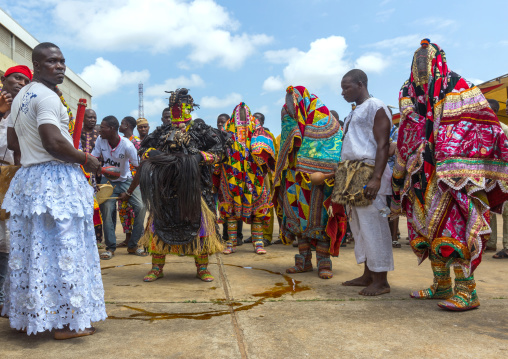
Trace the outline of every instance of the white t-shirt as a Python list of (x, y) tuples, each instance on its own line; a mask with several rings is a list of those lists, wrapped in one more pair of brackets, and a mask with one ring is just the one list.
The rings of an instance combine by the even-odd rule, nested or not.
[[(391, 120), (391, 115), (386, 105), (381, 100), (371, 97), (358, 106), (348, 115), (344, 121), (344, 127), (346, 132), (343, 138), (342, 150), (341, 155), (341, 160), (359, 160), (371, 164), (375, 163), (377, 148), (377, 143), (374, 137), (373, 126), (374, 128), (374, 119), (377, 112), (382, 107), (390, 120), (390, 129), (392, 125)], [(391, 171), (387, 163), (381, 179), (381, 185), (378, 194), (383, 195), (391, 195)]]
[(38, 131), (38, 127), (43, 124), (51, 124), (56, 126), (60, 131), (63, 137), (72, 144), (73, 142), (68, 129), (69, 118), (66, 110), (57, 94), (41, 83), (34, 82), (22, 88), (14, 99), (11, 110), (8, 126), (15, 129), (19, 142), (21, 153), (21, 166), (27, 166), (52, 161), (60, 161), (47, 152), (44, 148)]
[(114, 182), (125, 182), (127, 179), (132, 178), (129, 163), (137, 167), (139, 164), (136, 148), (126, 137), (120, 137), (120, 141), (114, 149), (110, 146), (108, 141), (99, 136), (98, 136), (91, 154), (96, 157), (102, 156), (104, 160), (104, 167), (114, 166), (120, 168), (120, 178)]

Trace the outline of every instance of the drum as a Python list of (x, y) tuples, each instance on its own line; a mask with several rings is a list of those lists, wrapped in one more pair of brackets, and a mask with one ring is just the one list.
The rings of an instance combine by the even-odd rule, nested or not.
[(108, 167), (102, 167), (101, 172), (107, 179), (112, 180), (117, 180), (120, 176), (120, 168), (114, 166), (110, 166)]
[(113, 193), (113, 191), (114, 187), (109, 183), (105, 184), (100, 184), (96, 186), (100, 189), (99, 190), (96, 194), (96, 199), (99, 205), (103, 203), (109, 199)]

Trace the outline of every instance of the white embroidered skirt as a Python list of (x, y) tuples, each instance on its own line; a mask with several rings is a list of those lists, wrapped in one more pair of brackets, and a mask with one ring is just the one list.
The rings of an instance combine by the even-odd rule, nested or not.
[(103, 285), (93, 223), (93, 190), (87, 181), (79, 166), (54, 161), (19, 169), (12, 181), (5, 197), (2, 207), (11, 213), (8, 225), (11, 237), (8, 275), (5, 284), (6, 298), (2, 314), (7, 314), (12, 328), (19, 329), (26, 328), (28, 334), (40, 332), (69, 325), (71, 330), (81, 330), (91, 326), (91, 322), (103, 320), (107, 317), (105, 309)]

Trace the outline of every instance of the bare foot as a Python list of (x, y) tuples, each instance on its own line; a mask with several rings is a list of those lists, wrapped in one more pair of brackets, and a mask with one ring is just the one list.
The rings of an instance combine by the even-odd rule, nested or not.
[(372, 282), (372, 278), (370, 277), (362, 276), (349, 281), (347, 281), (342, 283), (343, 286), (360, 286), (364, 287), (369, 286)]
[(74, 338), (79, 337), (86, 336), (94, 334), (96, 330), (93, 326), (89, 328), (85, 328), (84, 330), (76, 331), (72, 330), (72, 331), (67, 328), (55, 330), (54, 337), (54, 339), (58, 340), (62, 340)]
[(368, 286), (360, 291), (359, 293), (360, 295), (369, 296), (375, 296), (390, 293), (390, 286), (386, 283), (373, 283)]

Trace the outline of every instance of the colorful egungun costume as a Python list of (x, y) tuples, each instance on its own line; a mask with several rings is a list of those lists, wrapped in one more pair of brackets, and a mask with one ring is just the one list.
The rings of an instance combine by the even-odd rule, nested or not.
[(288, 269), (288, 274), (313, 271), (312, 262), (311, 244), (315, 245), (319, 277), (326, 279), (333, 276), (330, 254), (337, 256), (341, 242), (327, 235), (328, 215), (324, 202), (331, 197), (335, 178), (327, 179), (323, 185), (311, 185), (310, 174), (317, 172), (328, 174), (334, 173), (336, 166), (340, 160), (342, 143), (342, 130), (339, 123), (317, 96), (311, 95), (305, 87), (299, 86), (294, 87), (290, 86), (287, 90), (286, 101), (281, 113), (282, 127), (280, 150), (278, 156), (275, 175), (273, 200), (278, 217), (282, 217), (281, 238), (286, 245), (298, 238), (299, 254), (295, 255), (296, 266)]
[(250, 109), (242, 101), (234, 110), (230, 120), (225, 125), (225, 132), (232, 136), (234, 143), (228, 150), (228, 157), (220, 167), (220, 181), (218, 194), (219, 202), (219, 209), (221, 218), (227, 225), (229, 239), (224, 254), (230, 254), (236, 251), (237, 221), (242, 220), (246, 223), (251, 224), (252, 240), (256, 254), (266, 254), (263, 243), (263, 222), (270, 222), (270, 210), (273, 206), (270, 201), (269, 183), (265, 182), (265, 177), (269, 170), (273, 170), (275, 163), (275, 152), (272, 138), (259, 123), (257, 119), (251, 115)]
[(208, 282), (214, 279), (207, 268), (209, 255), (222, 250), (223, 246), (221, 242), (215, 215), (215, 204), (212, 192), (212, 170), (214, 165), (223, 159), (226, 152), (227, 136), (220, 131), (212, 128), (200, 120), (192, 121), (191, 113), (195, 105), (187, 89), (178, 89), (170, 94), (169, 105), (171, 112), (172, 123), (158, 127), (142, 141), (139, 154), (142, 159), (140, 170), (140, 187), (143, 199), (150, 213), (150, 217), (144, 235), (140, 240), (140, 245), (144, 246), (152, 256), (152, 268), (143, 281), (153, 281), (162, 277), (166, 254), (181, 254), (194, 256), (197, 269), (197, 277)]
[[(407, 216), (411, 247), (421, 262), (428, 256), (434, 273), (434, 283), (430, 288), (412, 293), (410, 297), (425, 299), (446, 299), (438, 304), (442, 308), (453, 310), (468, 310), (479, 306), (473, 272), (481, 261), (486, 241), (491, 231), (489, 224), (490, 210), (499, 213), (508, 197), (508, 141), (486, 99), (477, 87), (470, 87), (462, 77), (448, 69), (444, 51), (439, 46), (424, 38), (414, 56), (410, 78), (401, 89), (399, 97), (401, 120), (397, 145), (397, 157), (392, 182), (395, 196), (392, 210), (401, 212)], [(453, 289), (450, 274), (450, 266), (455, 268), (455, 285)]]

